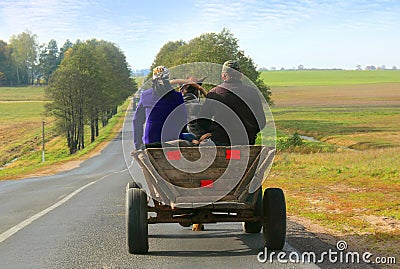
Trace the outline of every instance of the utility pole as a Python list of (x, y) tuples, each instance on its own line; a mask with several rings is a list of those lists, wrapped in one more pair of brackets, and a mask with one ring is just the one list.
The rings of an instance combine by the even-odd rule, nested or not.
[(43, 119), (42, 124), (42, 162), (45, 162), (45, 123), (46, 123)]

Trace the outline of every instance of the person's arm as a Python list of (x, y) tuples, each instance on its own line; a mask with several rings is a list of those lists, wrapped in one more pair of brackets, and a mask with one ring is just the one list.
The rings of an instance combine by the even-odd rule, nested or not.
[(188, 79), (174, 79), (170, 80), (170, 82), (171, 85), (178, 84), (187, 84), (192, 86), (196, 88), (205, 96), (207, 95), (207, 93), (203, 87), (201, 86), (196, 82), (192, 81)]
[(133, 120), (133, 137), (134, 141), (135, 149), (139, 149), (142, 147), (143, 143), (143, 126), (145, 122), (146, 118), (145, 111), (144, 107), (142, 103), (142, 99), (141, 98), (138, 104)]

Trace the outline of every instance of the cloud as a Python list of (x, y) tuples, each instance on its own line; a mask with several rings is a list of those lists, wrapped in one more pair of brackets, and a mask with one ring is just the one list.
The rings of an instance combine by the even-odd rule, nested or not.
[(317, 1), (305, 0), (290, 0), (286, 1), (270, 0), (266, 1), (258, 0), (250, 0), (246, 1), (240, 0), (197, 0), (196, 5), (201, 11), (201, 17), (203, 22), (209, 26), (220, 27), (226, 25), (232, 25), (241, 31), (251, 30), (256, 31), (279, 31), (292, 29), (303, 23), (317, 24), (321, 22), (327, 24), (335, 22), (343, 28), (345, 25), (369, 28), (375, 23), (382, 28), (398, 23), (397, 15), (400, 11), (400, 5), (398, 1), (392, 0), (377, 0), (373, 1), (353, 0), (339, 0), (333, 1), (321, 0)]
[(146, 37), (146, 32), (151, 28), (151, 22), (140, 16), (130, 16), (123, 14), (118, 14), (124, 11), (116, 9), (112, 9), (97, 1), (91, 0), (38, 0), (34, 1), (16, 0), (2, 0), (0, 3), (0, 23), (2, 27), (0, 34), (17, 34), (28, 29), (47, 42), (52, 38), (60, 40), (74, 39), (105, 38), (110, 38), (116, 41), (122, 38), (131, 41), (144, 40)]
[(246, 29), (264, 29), (266, 28), (278, 30), (290, 27), (295, 24), (301, 22), (310, 18), (315, 11), (315, 6), (314, 1), (263, 1), (259, 0), (243, 1), (218, 1), (214, 0), (210, 1), (203, 0), (199, 0), (195, 3), (202, 11), (202, 19), (205, 23), (221, 25), (235, 25), (239, 28)]

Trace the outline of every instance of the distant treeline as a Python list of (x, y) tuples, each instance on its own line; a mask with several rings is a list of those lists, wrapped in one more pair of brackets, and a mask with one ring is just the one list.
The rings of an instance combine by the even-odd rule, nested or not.
[(55, 116), (59, 132), (66, 136), (70, 153), (74, 153), (78, 150), (85, 148), (85, 126), (90, 126), (91, 140), (92, 143), (99, 134), (99, 121), (104, 127), (111, 117), (116, 114), (118, 105), (122, 104), (128, 97), (136, 91), (137, 86), (134, 80), (130, 78), (130, 71), (124, 54), (116, 45), (110, 42), (95, 39), (84, 41), (77, 40), (74, 44), (67, 40), (59, 50), (56, 40), (50, 40), (48, 44), (38, 45), (36, 35), (28, 31), (12, 36), (9, 45), (0, 39), (0, 85), (16, 86), (38, 84), (48, 84), (45, 91), (47, 98), (51, 101), (45, 106), (48, 114)]
[(37, 41), (37, 35), (33, 34), (29, 31), (27, 31), (20, 34), (11, 36), (9, 43), (8, 43), (0, 39), (0, 86), (14, 86), (38, 84), (47, 84), (51, 74), (57, 69), (64, 57), (66, 51), (74, 45), (68, 39), (59, 50), (57, 43), (54, 39), (50, 40), (48, 44), (39, 45)]
[[(306, 68), (302, 65), (300, 65), (296, 68), (286, 68), (282, 67), (279, 69), (275, 67), (271, 67), (270, 69), (263, 67), (257, 70), (261, 72), (266, 71), (291, 71), (298, 70), (302, 71), (303, 70), (322, 71), (330, 71), (345, 70), (341, 68)], [(361, 65), (357, 65), (355, 70), (366, 70), (370, 71), (377, 70), (398, 70), (397, 66), (393, 66), (390, 68), (388, 68), (384, 65), (376, 67), (377, 66), (371, 65), (367, 66), (363, 69)]]

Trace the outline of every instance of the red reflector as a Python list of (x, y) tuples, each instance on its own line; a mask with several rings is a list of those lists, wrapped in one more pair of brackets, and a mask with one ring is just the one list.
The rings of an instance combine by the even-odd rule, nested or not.
[(200, 180), (200, 184), (202, 188), (213, 188), (213, 184), (214, 180)]
[(175, 150), (177, 151), (168, 151), (167, 154), (167, 159), (170, 160), (179, 160), (181, 159), (181, 155), (179, 150)]
[(226, 150), (226, 159), (228, 160), (232, 159), (236, 160), (240, 160), (240, 150)]

